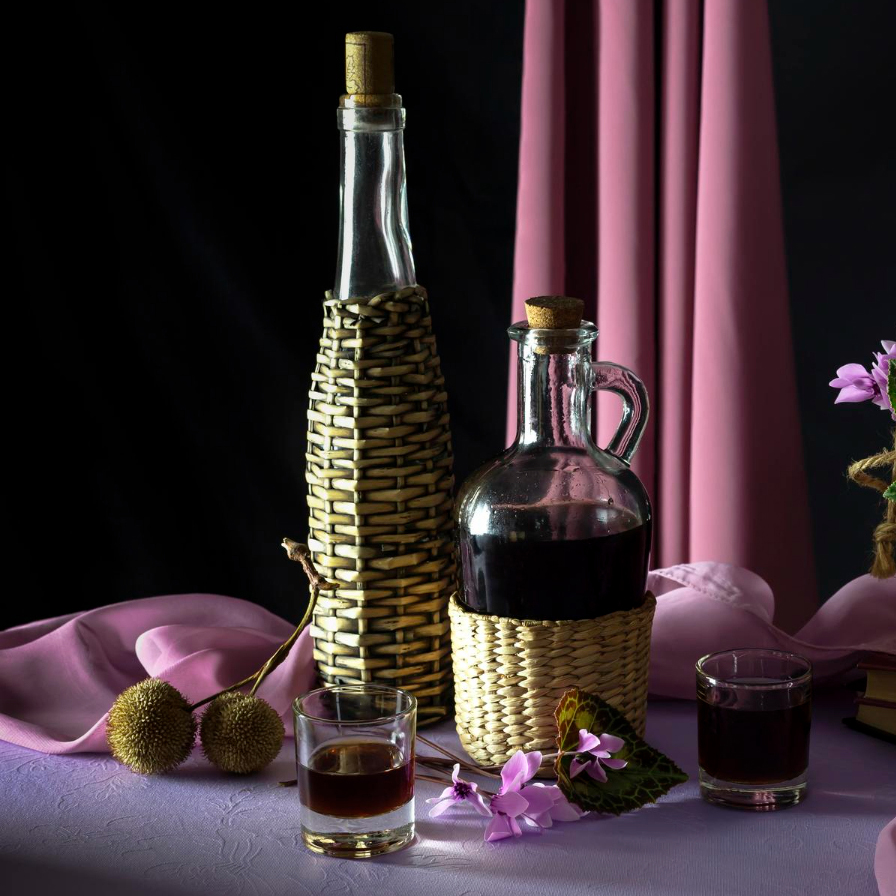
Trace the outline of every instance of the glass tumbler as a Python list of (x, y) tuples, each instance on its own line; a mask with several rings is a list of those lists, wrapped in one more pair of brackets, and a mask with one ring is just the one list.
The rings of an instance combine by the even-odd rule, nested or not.
[(294, 701), (297, 771), (303, 841), (310, 850), (344, 858), (366, 858), (398, 850), (414, 838), (414, 752), (417, 700), (409, 693), (382, 685), (342, 685), (314, 690)]
[(805, 798), (811, 714), (812, 669), (809, 661), (795, 654), (763, 648), (730, 649), (705, 656), (697, 662), (698, 734), (699, 776), (702, 796), (712, 803), (757, 810), (771, 810), (794, 805)]

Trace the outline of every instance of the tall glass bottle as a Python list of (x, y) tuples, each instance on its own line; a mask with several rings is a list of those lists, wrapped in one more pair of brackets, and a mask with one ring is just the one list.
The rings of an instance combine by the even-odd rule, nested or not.
[(320, 593), (311, 631), (318, 671), (326, 684), (377, 683), (400, 687), (417, 697), (419, 724), (437, 720), (447, 714), (451, 679), (447, 602), (455, 583), (452, 456), (445, 389), (425, 289), (417, 284), (408, 229), (403, 139), (404, 119), (401, 97), (394, 93), (392, 36), (384, 33), (362, 32), (346, 36), (346, 89), (336, 114), (341, 140), (340, 228), (335, 281), (324, 302), (324, 327), (309, 395), (307, 463), (309, 542), (315, 564), (328, 583)]
[(370, 297), (416, 284), (410, 236), (408, 231), (404, 147), (405, 112), (400, 96), (394, 93), (392, 36), (384, 33), (365, 32), (346, 35), (346, 94), (341, 97), (336, 117), (341, 136), (340, 228), (334, 294), (335, 298)]

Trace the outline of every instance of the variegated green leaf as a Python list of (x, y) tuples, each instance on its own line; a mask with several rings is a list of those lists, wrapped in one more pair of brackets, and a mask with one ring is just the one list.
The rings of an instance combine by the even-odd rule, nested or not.
[[(623, 715), (599, 697), (574, 688), (564, 694), (555, 712), (558, 729), (558, 758), (555, 765), (559, 786), (568, 799), (584, 810), (618, 815), (656, 801), (673, 787), (688, 780), (688, 776), (670, 759), (641, 739)], [(625, 740), (625, 747), (613, 756), (626, 760), (628, 764), (623, 770), (607, 769), (607, 783), (598, 782), (584, 772), (572, 779), (568, 773), (578, 740), (578, 731), (583, 728), (595, 734), (613, 734)]]

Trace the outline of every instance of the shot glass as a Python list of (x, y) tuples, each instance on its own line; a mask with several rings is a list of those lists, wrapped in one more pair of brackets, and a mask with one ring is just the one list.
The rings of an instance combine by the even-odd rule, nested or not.
[(763, 648), (730, 649), (705, 656), (696, 663), (698, 722), (699, 781), (703, 798), (717, 804), (763, 811), (793, 806), (806, 796), (811, 709), (812, 669), (809, 661), (795, 654)]
[(414, 803), (414, 751), (417, 699), (404, 691), (380, 685), (342, 685), (314, 690), (294, 700), (297, 770), (303, 842), (311, 851), (344, 858), (366, 858), (398, 850), (413, 841), (415, 826)]

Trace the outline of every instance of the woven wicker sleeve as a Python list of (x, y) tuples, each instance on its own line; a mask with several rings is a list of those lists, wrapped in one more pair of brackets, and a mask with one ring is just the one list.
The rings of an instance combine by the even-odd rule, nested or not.
[[(518, 750), (555, 752), (557, 727), (553, 712), (564, 692), (575, 686), (600, 697), (623, 713), (639, 735), (643, 735), (646, 721), (650, 643), (656, 598), (648, 592), (641, 607), (592, 619), (565, 621), (533, 621), (475, 613), (453, 597), (450, 604), (452, 631), (457, 732), (465, 749), (481, 765), (502, 765)], [(546, 761), (540, 774), (550, 773), (551, 762)]]
[(419, 725), (438, 720), (448, 712), (451, 684), (448, 599), (455, 586), (452, 451), (445, 392), (425, 289), (416, 286), (366, 299), (337, 300), (327, 293), (323, 333), (309, 395), (307, 475), (310, 542), (314, 562), (329, 585), (320, 592), (311, 632), (317, 666), (324, 683), (378, 683), (401, 687), (417, 696)]

